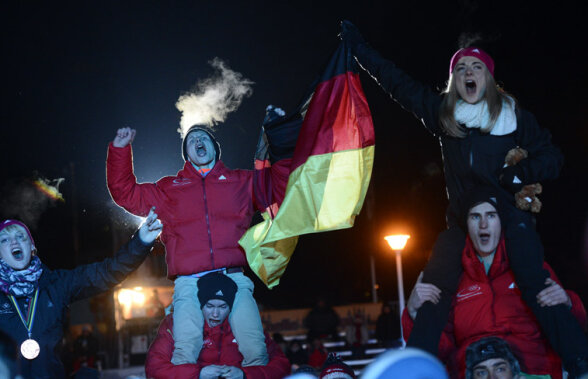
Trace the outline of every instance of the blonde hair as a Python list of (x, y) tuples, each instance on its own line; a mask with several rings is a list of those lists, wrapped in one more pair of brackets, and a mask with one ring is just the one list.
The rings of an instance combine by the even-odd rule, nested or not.
[[(439, 117), (439, 121), (443, 129), (448, 135), (453, 137), (462, 138), (466, 136), (466, 130), (455, 120), (454, 113), (456, 104), (460, 97), (457, 91), (455, 83), (455, 78), (452, 72), (446, 88), (443, 92), (444, 95), (440, 106)], [(494, 126), (502, 110), (503, 101), (510, 102), (509, 98), (514, 101), (514, 97), (508, 94), (495, 82), (494, 78), (484, 65), (484, 72), (486, 80), (486, 88), (481, 100), (486, 102), (488, 107), (490, 118), (490, 122), (485, 128), (481, 129), (481, 133), (490, 133)]]

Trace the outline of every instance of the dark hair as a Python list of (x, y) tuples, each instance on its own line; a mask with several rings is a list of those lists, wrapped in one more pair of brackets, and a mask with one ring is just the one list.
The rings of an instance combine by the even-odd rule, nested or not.
[(466, 379), (472, 379), (474, 368), (480, 363), (489, 359), (505, 359), (509, 364), (514, 377), (520, 373), (520, 366), (518, 361), (513, 354), (507, 342), (501, 338), (495, 337), (485, 337), (469, 345), (466, 350)]

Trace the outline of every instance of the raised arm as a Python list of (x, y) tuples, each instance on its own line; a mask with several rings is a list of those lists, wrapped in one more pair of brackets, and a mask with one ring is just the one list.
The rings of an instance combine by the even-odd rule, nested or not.
[(415, 80), (400, 69), (391, 61), (384, 58), (364, 40), (357, 27), (348, 21), (342, 21), (340, 38), (348, 44), (360, 65), (395, 101), (405, 109), (409, 111), (422, 121), (429, 131), (436, 135), (440, 132), (438, 124), (438, 112), (441, 101), (440, 95), (434, 92), (430, 87)]
[(138, 184), (133, 171), (132, 151), (131, 144), (135, 137), (136, 131), (130, 128), (123, 128), (117, 130), (114, 140), (110, 143), (108, 148), (106, 172), (107, 176), (107, 186), (112, 197), (116, 204), (117, 204), (133, 214), (141, 216), (146, 216), (152, 206), (156, 206), (162, 211), (162, 199), (163, 195), (154, 183), (146, 183)]
[(57, 272), (60, 276), (59, 285), (63, 286), (64, 293), (68, 294), (67, 299), (68, 303), (95, 295), (111, 288), (120, 283), (144, 261), (152, 247), (155, 240), (161, 231), (162, 225), (153, 209), (138, 231), (114, 256), (99, 262), (80, 266), (72, 270), (61, 270)]

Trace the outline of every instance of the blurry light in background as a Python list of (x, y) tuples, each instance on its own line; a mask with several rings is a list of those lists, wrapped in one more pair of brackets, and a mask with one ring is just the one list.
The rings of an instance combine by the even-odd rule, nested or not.
[(124, 307), (129, 308), (133, 305), (137, 305), (140, 306), (144, 305), (146, 299), (142, 287), (136, 287), (133, 289), (121, 289), (118, 294), (118, 300), (120, 304)]
[(386, 236), (385, 238), (392, 250), (397, 251), (402, 251), (406, 245), (407, 241), (410, 237), (410, 235), (389, 235), (391, 236)]

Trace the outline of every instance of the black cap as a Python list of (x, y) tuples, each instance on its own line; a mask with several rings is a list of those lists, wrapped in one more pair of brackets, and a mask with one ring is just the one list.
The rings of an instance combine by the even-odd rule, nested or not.
[(495, 337), (486, 337), (475, 342), (469, 345), (466, 350), (466, 379), (470, 379), (473, 378), (473, 368), (480, 363), (489, 359), (495, 359), (499, 358), (504, 359), (510, 364), (513, 375), (514, 376), (520, 373), (520, 366), (517, 360), (513, 354), (507, 342), (501, 338)]
[(460, 222), (461, 224), (467, 232), (467, 221), (470, 210), (474, 207), (485, 202), (487, 202), (495, 208), (502, 222), (504, 222), (506, 199), (500, 195), (497, 190), (489, 186), (483, 186), (479, 185), (471, 189), (464, 194), (460, 200)]
[(232, 308), (237, 290), (237, 286), (234, 281), (225, 275), (217, 272), (214, 272), (207, 274), (200, 278), (197, 283), (198, 289), (198, 297), (201, 308), (210, 300), (215, 299), (222, 300), (226, 302), (230, 308)]

